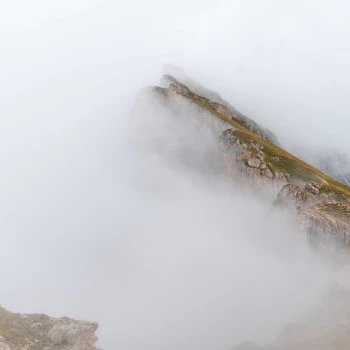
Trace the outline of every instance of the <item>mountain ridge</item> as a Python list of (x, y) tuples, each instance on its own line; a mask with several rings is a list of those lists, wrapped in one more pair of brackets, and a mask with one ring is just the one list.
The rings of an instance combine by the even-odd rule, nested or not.
[[(223, 122), (225, 127), (219, 139), (222, 150), (224, 172), (238, 181), (250, 181), (250, 186), (263, 188), (272, 185), (279, 188), (279, 194), (275, 202), (277, 206), (284, 206), (288, 201), (288, 207), (292, 207), (297, 215), (296, 223), (299, 229), (305, 232), (311, 241), (317, 240), (329, 244), (332, 240), (332, 246), (346, 248), (350, 247), (350, 228), (342, 213), (350, 213), (350, 189), (346, 184), (342, 183), (287, 151), (277, 143), (277, 138), (272, 133), (238, 111), (234, 107), (223, 104), (224, 100), (216, 92), (216, 98), (220, 102), (214, 102), (209, 99), (194, 92), (187, 86), (167, 73), (161, 80), (163, 87), (156, 86), (152, 88), (156, 95), (164, 99), (169, 107), (176, 102), (176, 97), (184, 98)], [(286, 191), (284, 186), (294, 186), (293, 191)]]
[[(169, 87), (165, 88), (155, 87), (155, 90), (167, 96), (174, 92), (183, 96), (215, 115), (235, 128), (232, 132), (237, 138), (242, 141), (252, 139), (269, 150), (270, 154), (283, 157), (287, 162), (288, 160), (295, 164), (284, 164), (279, 159), (275, 164), (282, 169), (290, 167), (294, 180), (298, 180), (299, 179), (305, 182), (313, 180), (320, 180), (326, 184), (332, 189), (339, 193), (343, 193), (345, 200), (350, 200), (350, 188), (346, 185), (345, 185), (314, 167), (275, 144), (267, 136), (261, 135), (260, 130), (249, 130), (249, 126), (235, 115), (230, 115), (226, 113), (223, 110), (225, 106), (217, 104), (215, 105), (209, 100), (192, 92), (188, 87), (178, 81), (173, 77), (169, 75), (165, 75), (165, 80), (169, 80)], [(304, 174), (301, 170), (299, 174), (300, 167), (304, 169)], [(325, 188), (326, 192), (329, 189)]]

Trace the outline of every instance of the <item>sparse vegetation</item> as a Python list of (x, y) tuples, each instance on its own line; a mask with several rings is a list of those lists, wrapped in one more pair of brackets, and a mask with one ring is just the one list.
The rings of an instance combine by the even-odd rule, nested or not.
[(215, 110), (206, 104), (202, 102), (202, 97), (195, 94), (182, 84), (189, 92), (187, 97), (200, 106), (226, 122), (237, 130), (234, 131), (235, 136), (248, 144), (251, 140), (264, 146), (264, 152), (266, 155), (266, 161), (272, 164), (274, 169), (289, 174), (293, 182), (300, 183), (310, 181), (315, 181), (322, 184), (322, 193), (333, 192), (339, 201), (350, 201), (350, 188), (344, 184), (334, 179), (307, 163), (286, 151), (282, 148), (271, 142), (262, 138), (258, 135), (248, 130), (246, 122), (235, 118), (228, 118)]
[(70, 319), (65, 317), (61, 318), (52, 318), (43, 314), (24, 314), (12, 313), (1, 307), (0, 308), (0, 342), (8, 345), (13, 350), (20, 350), (24, 349), (28, 350), (61, 349), (76, 349), (75, 344), (83, 340), (82, 346), (85, 348), (96, 349), (94, 345), (97, 339), (94, 333), (98, 327), (97, 323), (86, 322)]
[(23, 315), (12, 313), (1, 307), (0, 308), (0, 334), (3, 338), (1, 340), (15, 348), (19, 348), (28, 344), (29, 345), (28, 350), (40, 350), (44, 348), (46, 341), (47, 334), (52, 325), (48, 316), (40, 314), (28, 315)]

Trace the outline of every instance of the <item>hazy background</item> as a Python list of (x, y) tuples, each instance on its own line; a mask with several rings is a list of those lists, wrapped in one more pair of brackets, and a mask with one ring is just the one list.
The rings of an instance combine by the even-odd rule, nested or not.
[[(208, 180), (205, 173), (199, 176), (169, 168), (150, 151), (136, 156), (131, 150), (129, 140), (129, 118), (136, 92), (145, 85), (158, 83), (164, 64), (174, 63), (205, 85), (219, 92), (234, 105), (277, 134), (280, 140), (291, 147), (328, 145), (349, 152), (348, 134), (350, 29), (347, 19), (350, 4), (346, 1), (277, 1), (264, 0), (228, 1), (127, 1), (13, 1), (0, 5), (0, 156), (1, 164), (0, 199), (1, 215), (0, 228), (1, 304), (16, 312), (44, 312), (56, 316), (66, 315), (100, 322), (100, 346), (106, 349), (166, 348), (199, 349), (226, 348), (246, 338), (266, 343), (278, 332), (284, 321), (297, 317), (320, 297), (330, 277), (328, 271), (295, 241), (296, 249), (289, 253), (290, 233), (276, 217), (276, 227), (265, 230), (266, 206), (250, 198), (237, 197), (220, 179)], [(144, 112), (147, 120), (160, 117), (159, 110)], [(169, 124), (159, 123), (159, 130), (169, 130)], [(180, 140), (174, 136), (173, 149), (175, 153)], [(257, 239), (256, 235), (270, 237), (266, 240)], [(151, 141), (160, 135), (150, 133)]]

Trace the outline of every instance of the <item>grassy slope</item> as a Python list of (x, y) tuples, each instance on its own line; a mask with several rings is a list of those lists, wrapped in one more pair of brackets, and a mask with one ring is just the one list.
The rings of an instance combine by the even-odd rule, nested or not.
[(247, 141), (251, 139), (256, 142), (262, 144), (268, 161), (279, 171), (289, 173), (293, 181), (298, 182), (302, 181), (304, 182), (312, 180), (323, 184), (321, 192), (334, 192), (340, 200), (342, 200), (350, 198), (350, 188), (344, 184), (325, 174), (318, 169), (312, 166), (291, 154), (282, 148), (268, 141), (261, 138), (257, 135), (246, 129), (244, 122), (235, 118), (229, 118), (221, 114), (206, 104), (202, 103), (201, 96), (195, 94), (183, 85), (189, 92), (189, 98), (198, 105), (202, 107), (223, 120), (237, 129), (234, 133), (239, 139)]

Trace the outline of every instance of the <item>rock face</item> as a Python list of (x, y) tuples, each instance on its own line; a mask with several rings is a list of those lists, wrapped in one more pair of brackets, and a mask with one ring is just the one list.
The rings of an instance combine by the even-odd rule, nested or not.
[(346, 204), (335, 202), (323, 202), (305, 207), (298, 207), (298, 216), (297, 220), (299, 228), (306, 232), (310, 240), (314, 245), (338, 249), (349, 249), (350, 245), (350, 206)]
[(291, 209), (295, 209), (297, 214), (296, 221), (298, 229), (306, 234), (310, 242), (315, 246), (330, 249), (346, 249), (350, 248), (350, 208), (349, 204), (337, 202), (330, 193), (325, 201), (325, 196), (321, 193), (323, 185), (313, 182), (308, 182), (302, 187), (290, 183), (285, 185), (280, 191), (274, 204), (274, 206)]
[(95, 333), (98, 327), (97, 323), (73, 320), (65, 317), (61, 318), (52, 318), (42, 314), (18, 314), (12, 313), (1, 307), (0, 308), (0, 349), (3, 350), (98, 350), (95, 345), (97, 341)]
[(281, 172), (270, 162), (268, 161), (266, 153), (264, 151), (264, 146), (253, 139), (249, 139), (243, 140), (236, 136), (234, 129), (226, 129), (219, 139), (223, 152), (223, 160), (224, 170), (238, 181), (249, 181), (253, 185), (262, 186), (271, 185), (279, 187), (288, 182), (289, 178), (289, 174)]
[(346, 249), (350, 248), (350, 208), (349, 204), (337, 202), (330, 193), (325, 201), (325, 196), (321, 193), (322, 189), (322, 185), (314, 182), (308, 182), (302, 187), (290, 183), (285, 185), (280, 191), (274, 204), (275, 206), (284, 208), (295, 209), (297, 216), (296, 221), (298, 229), (306, 234), (310, 242), (315, 246), (330, 249)]
[(306, 206), (314, 203), (318, 201), (318, 196), (317, 198), (318, 190), (318, 184), (306, 183), (303, 188), (297, 185), (290, 183), (284, 185), (278, 195), (274, 205), (285, 207), (289, 207), (296, 208), (299, 206)]

